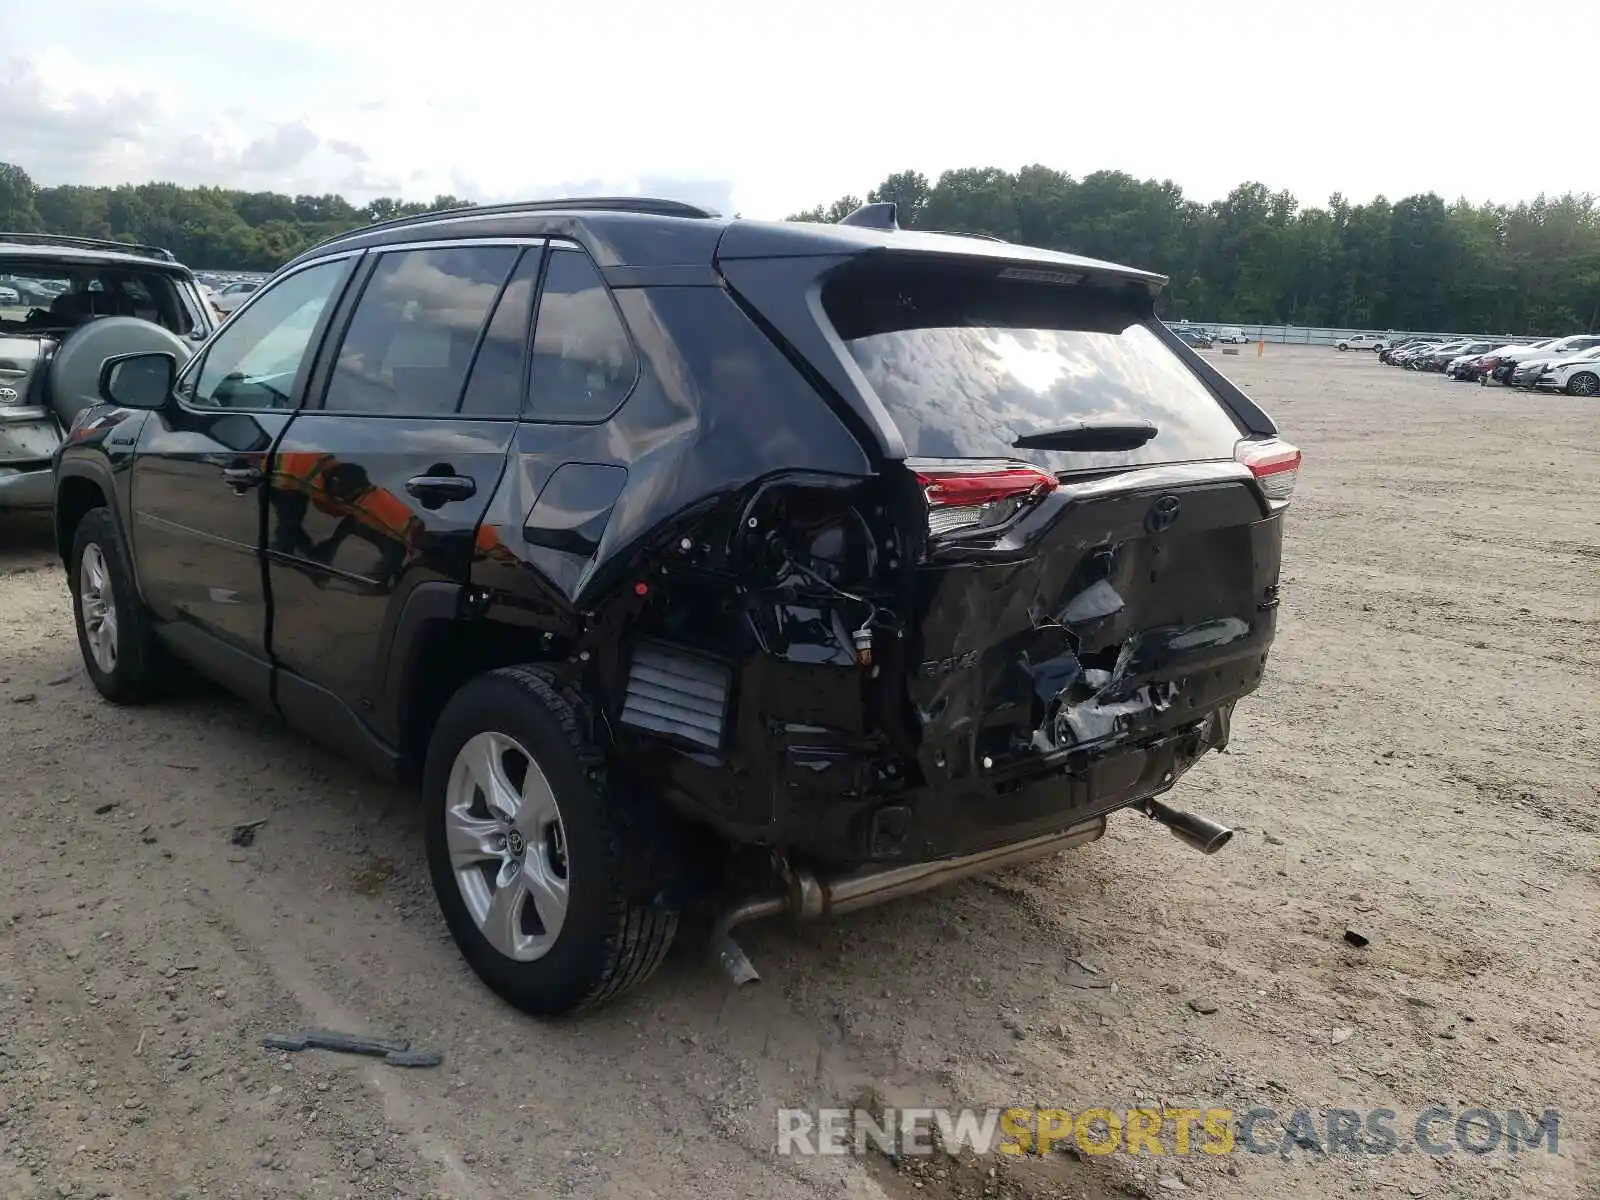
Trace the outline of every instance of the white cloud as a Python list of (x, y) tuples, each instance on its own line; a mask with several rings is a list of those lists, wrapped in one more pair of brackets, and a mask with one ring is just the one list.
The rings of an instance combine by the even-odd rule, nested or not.
[(1221, 9), (1156, 0), (1046, 5), (1030, 0), (819, 0), (797, 9), (719, 0), (593, 0), (581, 6), (528, 5), (524, 0), (456, 0), (446, 8), (355, 0), (57, 0), (49, 6), (5, 5), (0, 27), (0, 159), (19, 162), (42, 182), (117, 182), (157, 177), (281, 190), (429, 198), (442, 191), (486, 199), (543, 194), (587, 180), (598, 190), (661, 190), (768, 217), (870, 188), (893, 170), (1044, 162), (1079, 176), (1103, 167), (1174, 179), (1196, 198), (1211, 199), (1252, 178), (1320, 203), (1335, 189), (1355, 199), (1425, 190), (1507, 200), (1594, 185), (1585, 155), (1462, 154), (1445, 139), (1437, 152), (1419, 152), (1408, 135), (1456, 130), (1463, 147), (1580, 121), (1593, 99), (1583, 71), (1544, 70), (1534, 88), (1483, 75), (1472, 59), (1474, 37), (1494, 34), (1494, 57), (1546, 32), (1587, 27), (1592, 0), (1525, 0), (1511, 29), (1499, 3), (1459, 0), (1443, 19), (1434, 7), (1351, 0), (1337, 6), (1237, 0)]

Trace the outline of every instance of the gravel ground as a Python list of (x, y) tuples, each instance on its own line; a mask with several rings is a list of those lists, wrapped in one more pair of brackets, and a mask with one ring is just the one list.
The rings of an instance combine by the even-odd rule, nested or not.
[[(1202, 859), (1147, 822), (1122, 816), (1104, 841), (1070, 855), (826, 926), (754, 928), (745, 941), (767, 982), (734, 995), (687, 938), (652, 985), (607, 1010), (564, 1025), (539, 1025), (500, 1005), (460, 964), (434, 909), (410, 799), (211, 691), (136, 712), (102, 704), (82, 673), (62, 574), (39, 520), (0, 520), (0, 1197), (152, 1197), (974, 1197), (1151, 1195), (1560, 1197), (1600, 1195), (1599, 836), (1600, 404), (1457, 385), (1381, 367), (1365, 355), (1254, 346), (1218, 361), (1267, 406), (1308, 457), (1289, 521), (1283, 617), (1265, 685), (1236, 714), (1233, 750), (1196, 768), (1177, 799), (1243, 831), (1220, 856)], [(776, 1157), (774, 1107), (844, 1102), (870, 1092), (892, 1103), (1127, 1107), (1142, 1102), (1235, 1108), (1562, 1109), (1559, 1152), (1469, 1156), (1316, 1154), (914, 1162)], [(314, 1051), (289, 1056), (260, 1049), (261, 1035), (312, 1025), (403, 1035), (445, 1054), (439, 1069), (408, 1071)], [(259, 820), (252, 845), (230, 844), (234, 824)], [(1341, 936), (1353, 923), (1372, 939), (1358, 950)]]

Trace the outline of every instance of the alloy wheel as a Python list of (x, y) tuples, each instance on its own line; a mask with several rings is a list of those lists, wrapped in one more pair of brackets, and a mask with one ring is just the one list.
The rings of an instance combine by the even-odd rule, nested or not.
[(445, 793), (445, 832), (454, 876), (469, 915), (491, 946), (507, 958), (523, 962), (541, 959), (554, 946), (567, 916), (570, 884), (565, 833), (554, 794), (542, 770), (521, 743), (503, 734), (485, 731), (469, 739), (456, 755)]
[(118, 636), (117, 613), (111, 576), (103, 552), (97, 544), (90, 542), (85, 546), (80, 560), (79, 589), (83, 627), (88, 647), (96, 665), (103, 674), (110, 675), (115, 671), (118, 658)]
[(1583, 372), (1570, 379), (1568, 389), (1572, 395), (1581, 396), (1591, 396), (1600, 393), (1600, 376), (1587, 372)]

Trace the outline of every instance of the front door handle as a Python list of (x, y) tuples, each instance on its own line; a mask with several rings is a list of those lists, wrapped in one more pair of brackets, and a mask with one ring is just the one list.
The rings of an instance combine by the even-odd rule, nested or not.
[(227, 467), (222, 469), (223, 479), (237, 495), (242, 495), (248, 490), (261, 484), (264, 477), (260, 469), (252, 465), (242, 467)]
[(427, 506), (436, 507), (448, 501), (458, 501), (470, 498), (476, 494), (476, 483), (472, 478), (458, 475), (419, 475), (406, 481), (405, 487), (407, 492)]

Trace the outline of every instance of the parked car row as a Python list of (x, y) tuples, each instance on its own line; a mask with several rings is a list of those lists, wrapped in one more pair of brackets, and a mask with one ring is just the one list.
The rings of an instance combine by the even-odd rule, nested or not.
[(1557, 391), (1579, 396), (1600, 396), (1600, 334), (1579, 334), (1560, 338), (1506, 342), (1496, 339), (1422, 337), (1410, 339), (1379, 351), (1380, 361), (1410, 370), (1439, 372), (1452, 379), (1482, 384), (1501, 383), (1517, 388)]
[(259, 273), (219, 272), (195, 272), (195, 278), (203, 296), (219, 320), (230, 314), (266, 282), (267, 276)]
[(1211, 348), (1215, 343), (1215, 336), (1204, 328), (1185, 324), (1176, 324), (1169, 327), (1191, 347), (1206, 349)]
[(1244, 344), (1250, 340), (1244, 331), (1237, 327), (1221, 327), (1213, 330), (1186, 322), (1175, 322), (1168, 326), (1189, 344), (1201, 348), (1208, 348), (1216, 344)]

